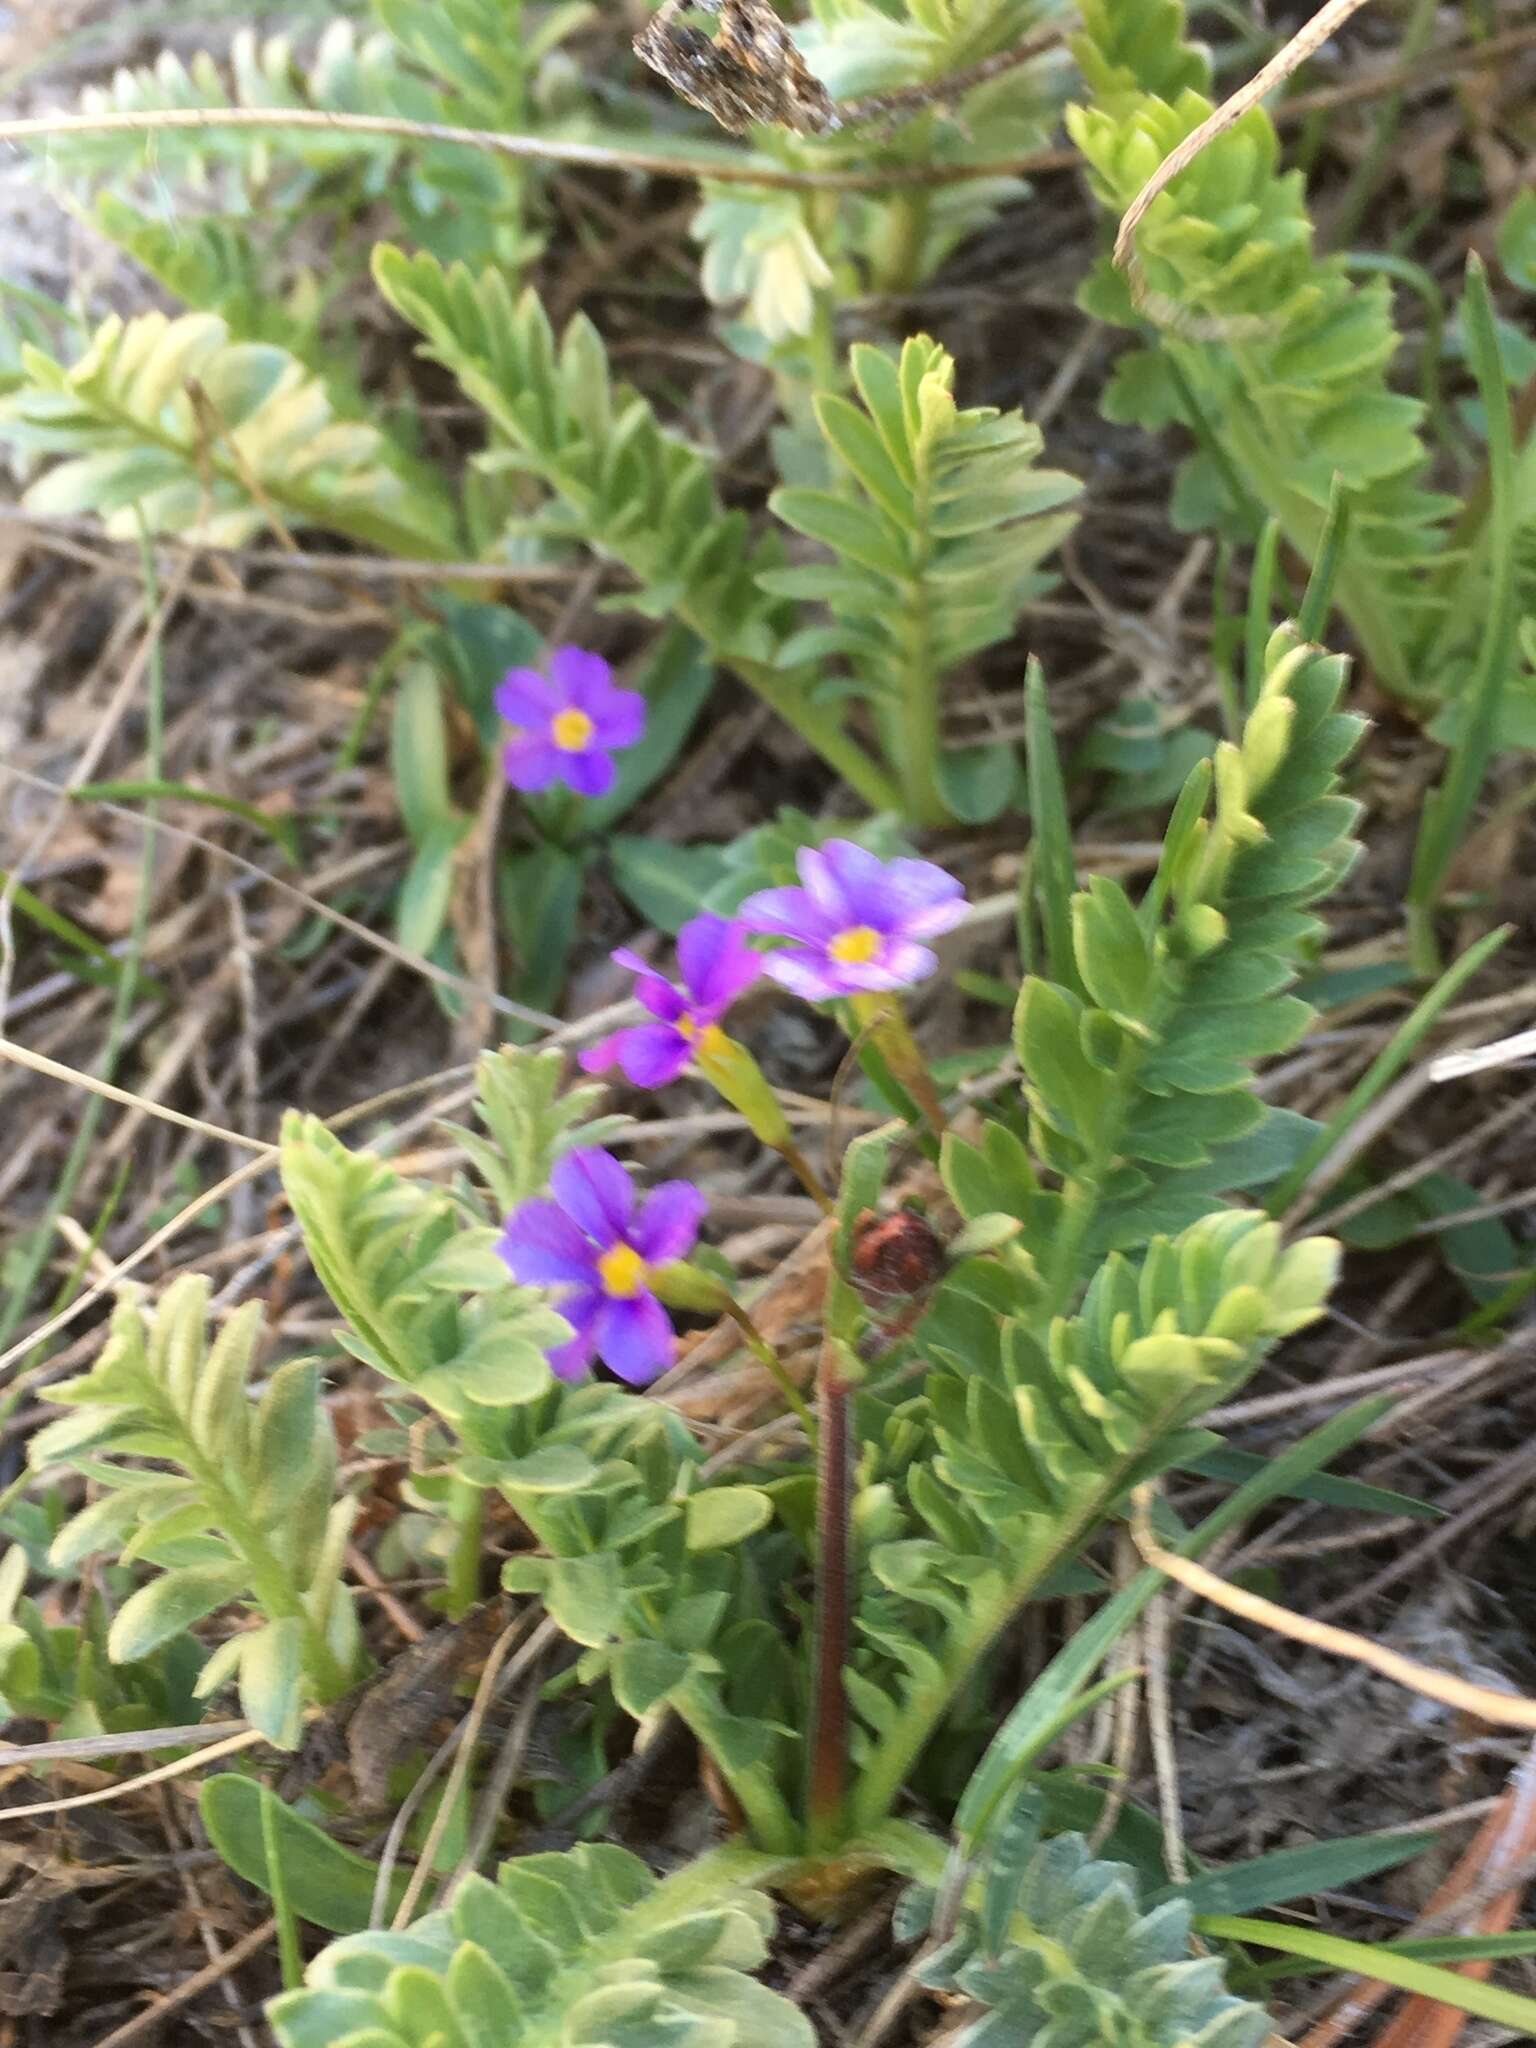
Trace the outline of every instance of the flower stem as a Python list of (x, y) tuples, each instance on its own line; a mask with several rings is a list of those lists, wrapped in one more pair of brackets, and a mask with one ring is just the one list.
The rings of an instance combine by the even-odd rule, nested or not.
[(813, 1450), (819, 1443), (819, 1428), (817, 1419), (774, 1348), (761, 1333), (744, 1307), (732, 1300), (726, 1312), (740, 1329), (750, 1352), (771, 1376), (789, 1408), (800, 1420)]
[(825, 1851), (838, 1843), (845, 1825), (848, 1780), (849, 1710), (844, 1672), (851, 1638), (850, 1536), (852, 1475), (849, 1405), (851, 1384), (844, 1378), (837, 1345), (829, 1336), (824, 1342), (818, 1369), (819, 1437), (812, 1724), (808, 1792), (809, 1839), (812, 1851)]
[(797, 1145), (791, 1140), (787, 1139), (773, 1147), (792, 1169), (803, 1186), (825, 1215), (833, 1214), (834, 1203), (830, 1194), (814, 1168)]
[(850, 1005), (860, 1029), (866, 1030), (888, 1065), (893, 1076), (915, 1101), (937, 1137), (943, 1137), (949, 1124), (928, 1064), (911, 1032), (899, 998), (889, 993), (855, 995)]

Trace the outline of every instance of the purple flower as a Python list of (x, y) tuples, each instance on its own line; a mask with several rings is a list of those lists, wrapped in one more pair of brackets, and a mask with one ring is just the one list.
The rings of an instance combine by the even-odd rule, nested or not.
[(612, 788), (616, 773), (612, 753), (634, 745), (644, 733), (646, 702), (639, 693), (614, 686), (609, 664), (596, 654), (574, 646), (562, 646), (550, 653), (547, 676), (531, 668), (512, 669), (495, 692), (495, 708), (515, 729), (503, 754), (506, 779), (516, 789), (533, 793), (561, 780), (582, 796), (601, 797)]
[(677, 1343), (669, 1317), (648, 1284), (651, 1268), (686, 1256), (695, 1243), (707, 1202), (701, 1191), (683, 1180), (660, 1184), (637, 1211), (633, 1183), (619, 1162), (606, 1151), (594, 1148), (572, 1152), (557, 1162), (550, 1176), (554, 1200), (525, 1201), (509, 1216), (496, 1249), (521, 1283), (574, 1290), (558, 1306), (577, 1334), (548, 1355), (553, 1371), (564, 1380), (580, 1380), (595, 1354), (629, 1384), (646, 1385), (673, 1363)]
[(797, 995), (811, 1002), (902, 988), (927, 978), (938, 964), (935, 953), (922, 942), (961, 923), (968, 908), (960, 882), (936, 865), (907, 857), (886, 861), (846, 840), (830, 840), (819, 850), (803, 847), (796, 856), (802, 886), (767, 889), (750, 896), (740, 908), (741, 921), (752, 931), (781, 935), (796, 943), (765, 955), (765, 972)]
[(747, 942), (745, 928), (738, 922), (706, 914), (683, 926), (676, 946), (682, 986), (665, 979), (631, 950), (618, 949), (611, 958), (639, 977), (634, 995), (657, 1022), (620, 1030), (580, 1055), (580, 1066), (589, 1073), (604, 1071), (616, 1063), (629, 1081), (642, 1088), (658, 1088), (676, 1079), (713, 1031), (719, 1037), (718, 1022), (738, 996), (763, 973), (763, 959)]

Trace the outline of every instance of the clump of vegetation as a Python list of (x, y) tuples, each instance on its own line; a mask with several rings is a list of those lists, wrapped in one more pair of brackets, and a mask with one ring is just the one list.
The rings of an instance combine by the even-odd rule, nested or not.
[[(370, 0), (369, 18), (125, 69), (45, 129), (53, 192), (152, 279), (165, 305), (88, 322), (31, 294), (5, 301), (0, 416), (31, 519), (134, 544), (145, 591), (145, 772), (75, 788), (82, 801), (137, 805), (146, 848), (128, 943), (114, 950), (15, 876), (3, 884), (6, 1003), (17, 915), (110, 1002), (105, 1088), (176, 962), (146, 945), (167, 803), (256, 835), (297, 906), (284, 957), (320, 956), (328, 920), (430, 985), (461, 1060), (455, 1089), (417, 1113), (399, 1076), (345, 1125), (295, 1087), (275, 1143), (166, 1108), (196, 1146), (250, 1144), (257, 1156), (80, 1291), (135, 1166), (130, 1155), (50, 1319), (37, 1292), (92, 1151), (89, 1123), (9, 1264), (5, 1358), (61, 1417), (25, 1417), (26, 1465), (0, 1499), (0, 1699), (36, 1733), (114, 1763), (139, 1737), (194, 1770), (203, 1714), (238, 1713), (196, 1817), (225, 1870), (270, 1898), (281, 1979), (265, 2021), (284, 2048), (603, 2042), (723, 2048), (814, 2042), (786, 1945), (884, 1895), (894, 1934), (856, 2020), (870, 2048), (938, 1998), (963, 2010), (952, 2040), (1257, 2048), (1276, 2028), (1265, 1948), (1530, 2032), (1536, 1998), (1451, 1967), (1529, 1951), (1501, 1926), (1412, 1950), (1250, 1916), (1408, 1863), (1425, 1838), (1363, 1828), (1201, 1869), (1181, 1837), (1158, 1615), (1169, 1581), (1496, 1727), (1536, 1727), (1528, 1698), (1306, 1618), (1205, 1567), (1277, 1502), (1422, 1518), (1415, 1496), (1328, 1469), (1384, 1421), (1387, 1393), (1255, 1451), (1231, 1425), (1305, 1402), (1236, 1399), (1278, 1348), (1327, 1372), (1321, 1333), (1360, 1312), (1344, 1253), (1435, 1234), (1447, 1256), (1422, 1259), (1467, 1350), (1516, 1334), (1533, 1273), (1514, 1236), (1440, 1160), (1392, 1175), (1368, 1149), (1429, 1032), (1510, 937), (1468, 893), (1469, 861), (1524, 819), (1508, 777), (1536, 687), (1528, 349), (1507, 310), (1536, 280), (1536, 211), (1515, 199), (1453, 305), (1424, 265), (1329, 247), (1269, 112), (1212, 121), (1216, 67), (1175, 0), (824, 0), (793, 25), (758, 0), (663, 6), (635, 44), (688, 108), (595, 61), (595, 11), (512, 0)], [(311, 546), (363, 607), (372, 665), (309, 803), (273, 805), (178, 778), (166, 758), (165, 616), (201, 560), (304, 570)], [(1174, 436), (1182, 454), (1151, 529), (1200, 534), (1206, 695), (1148, 682), (1082, 732), (1034, 654), (1104, 492), (1099, 433)], [(635, 336), (573, 307), (560, 163), (688, 179), (696, 290), (761, 411), (743, 476), (673, 380), (619, 377)], [(1026, 414), (1016, 376), (978, 378), (936, 281), (1051, 204), (1018, 174), (1061, 123), (1111, 220), (1198, 129), (1210, 139), (1143, 211), (1127, 250), (1080, 251), (1087, 347)], [(1369, 705), (1419, 762), (1387, 935), (1334, 959), (1380, 812)], [(266, 1172), (281, 1183), (272, 1226), (192, 1261), (234, 1280), (126, 1271)], [(730, 837), (674, 828), (709, 802), (711, 746), (736, 723), (767, 736), (767, 786)], [(391, 887), (329, 903), (370, 861), (314, 879), (364, 774), (403, 850)], [(1295, 1108), (1274, 1089), (1384, 996), (1403, 1012)], [(628, 1799), (676, 1758), (694, 1810), (687, 1848), (635, 1832)], [(234, 1090), (253, 1111), (257, 1006), (242, 899), (229, 896), (243, 1035)], [(1161, 1811), (1131, 1796), (1143, 1665)], [(794, 1237), (765, 1283), (732, 1231), (746, 1219)], [(111, 1321), (57, 1371), (49, 1345), (114, 1287)], [(1055, 440), (1085, 363), (1105, 427)], [(1344, 211), (1361, 219), (1393, 137), (1385, 115)], [(1083, 817), (1149, 820), (1129, 848), (1084, 841)]]

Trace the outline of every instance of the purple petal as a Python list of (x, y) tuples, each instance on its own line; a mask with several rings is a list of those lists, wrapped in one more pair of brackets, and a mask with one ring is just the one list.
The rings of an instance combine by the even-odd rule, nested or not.
[(931, 949), (915, 941), (897, 937), (889, 939), (875, 959), (864, 963), (837, 963), (833, 971), (842, 978), (844, 990), (849, 993), (889, 991), (911, 986), (929, 977), (938, 965), (937, 957)]
[(601, 693), (593, 693), (597, 700), (590, 708), (602, 745), (612, 749), (624, 749), (637, 743), (645, 731), (647, 705), (643, 695), (634, 691), (618, 688), (607, 688)]
[(674, 1023), (690, 1007), (683, 992), (661, 975), (648, 963), (629, 949), (619, 948), (610, 955), (613, 962), (638, 976), (634, 996), (653, 1015), (668, 1023)]
[(623, 1031), (614, 1033), (579, 1052), (577, 1056), (578, 1064), (584, 1072), (591, 1074), (605, 1073), (619, 1062), (620, 1041), (626, 1035)]
[(602, 1300), (598, 1294), (589, 1294), (562, 1304), (561, 1312), (576, 1328), (576, 1335), (568, 1342), (549, 1351), (546, 1355), (548, 1364), (557, 1377), (568, 1382), (586, 1378), (595, 1348), (594, 1322)]
[(777, 933), (807, 941), (826, 939), (847, 922), (846, 918), (833, 918), (817, 907), (804, 889), (791, 886), (759, 891), (748, 897), (740, 907), (737, 917), (749, 931)]
[(880, 889), (884, 910), (884, 928), (913, 938), (937, 935), (958, 925), (967, 914), (968, 906), (961, 883), (941, 867), (925, 861), (903, 858), (884, 864)]
[(761, 975), (761, 956), (750, 945), (741, 922), (706, 914), (685, 924), (678, 935), (677, 952), (685, 983), (699, 1007), (718, 1018), (738, 995)]
[(506, 779), (513, 788), (529, 793), (540, 791), (566, 774), (566, 764), (573, 758), (555, 748), (544, 732), (516, 737), (507, 744), (502, 755)]
[(592, 1245), (561, 1207), (550, 1201), (536, 1200), (523, 1203), (507, 1219), (496, 1249), (519, 1282), (532, 1285), (564, 1284), (591, 1287), (594, 1263)]
[(658, 1185), (638, 1213), (629, 1231), (629, 1240), (648, 1264), (659, 1264), (683, 1257), (692, 1250), (709, 1203), (703, 1191), (688, 1181), (672, 1181)]
[(802, 951), (786, 950), (764, 955), (764, 971), (773, 979), (801, 999), (812, 1002), (830, 1001), (854, 991), (845, 978), (847, 970), (839, 964), (830, 962), (824, 955)]
[(541, 727), (560, 708), (559, 699), (547, 678), (534, 669), (520, 668), (510, 671), (495, 691), (494, 704), (500, 716), (516, 726)]
[(848, 840), (830, 840), (820, 849), (800, 848), (795, 859), (799, 876), (816, 908), (839, 927), (869, 921), (859, 910), (852, 893), (864, 882), (873, 883), (881, 865), (877, 858)]
[(548, 671), (563, 706), (591, 710), (587, 695), (609, 684), (611, 677), (611, 667), (600, 655), (572, 644), (553, 649), (548, 656)]
[(601, 1148), (588, 1148), (568, 1153), (555, 1164), (550, 1177), (551, 1190), (561, 1209), (600, 1247), (607, 1248), (624, 1236), (634, 1207), (634, 1189), (629, 1177), (618, 1160)]
[(661, 1022), (654, 1025), (632, 1027), (618, 1032), (607, 1043), (627, 1079), (635, 1086), (650, 1089), (668, 1085), (681, 1074), (692, 1056), (691, 1044), (672, 1024)]
[(575, 793), (590, 798), (600, 797), (608, 793), (616, 778), (615, 764), (609, 754), (594, 750), (582, 752), (559, 754), (559, 773)]
[(594, 1317), (593, 1334), (598, 1355), (620, 1378), (633, 1385), (646, 1385), (658, 1377), (673, 1363), (676, 1353), (676, 1337), (665, 1311), (653, 1295), (643, 1293), (627, 1299), (605, 1299)]

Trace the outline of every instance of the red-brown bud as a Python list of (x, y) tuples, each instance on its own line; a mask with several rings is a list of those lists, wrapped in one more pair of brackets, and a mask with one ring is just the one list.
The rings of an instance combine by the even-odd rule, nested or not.
[(927, 1294), (937, 1282), (945, 1266), (945, 1249), (930, 1221), (917, 1209), (903, 1208), (884, 1218), (870, 1211), (859, 1217), (855, 1225), (850, 1277), (862, 1298), (873, 1308)]

